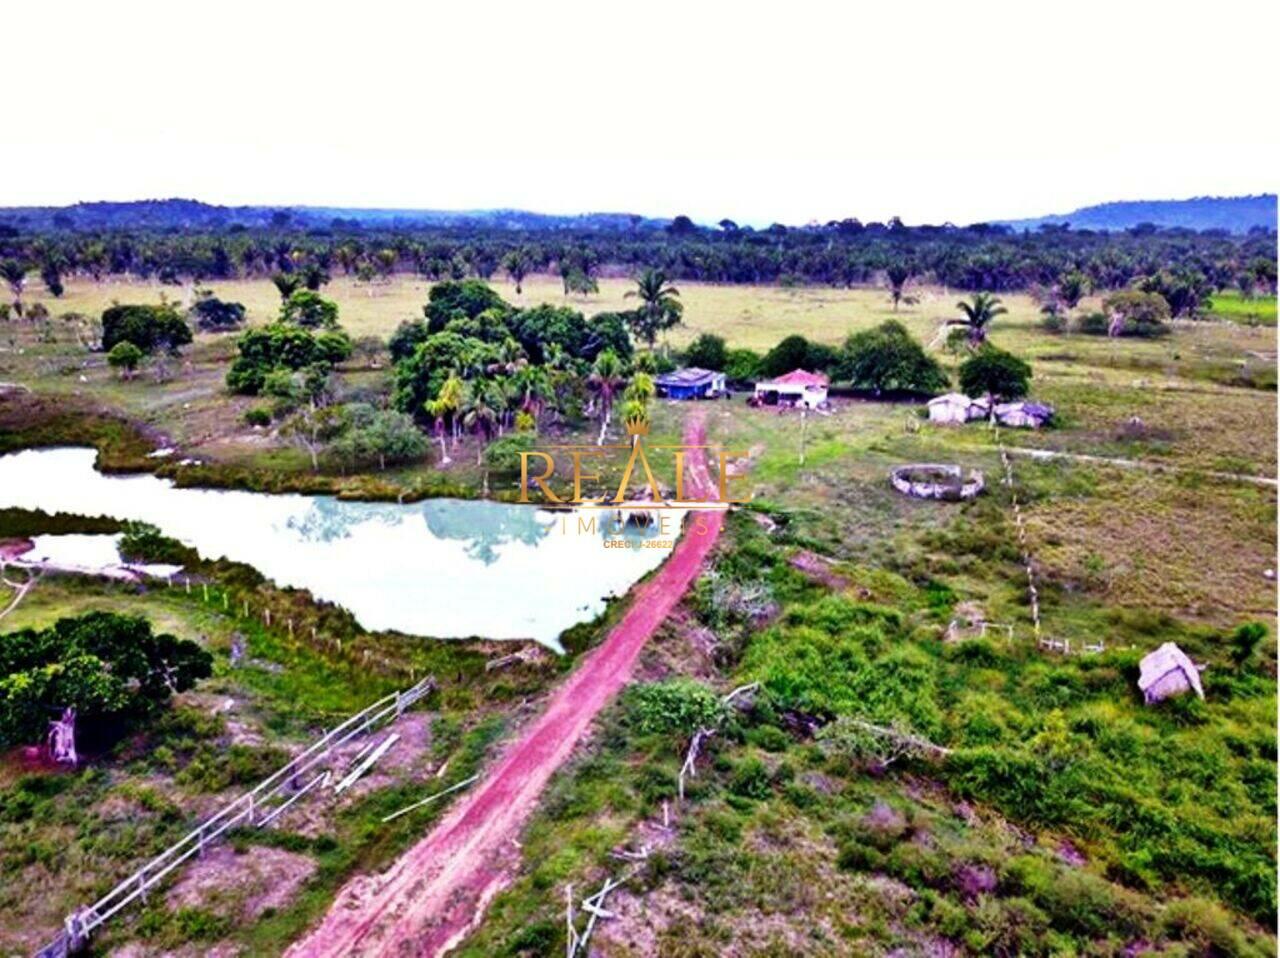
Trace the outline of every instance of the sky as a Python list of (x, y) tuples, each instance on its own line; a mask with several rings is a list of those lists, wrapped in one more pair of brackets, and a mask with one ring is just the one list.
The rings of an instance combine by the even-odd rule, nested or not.
[(630, 2), (296, 3), (283, 0), (207, 3), (51, 0), (6, 11), (4, 64), (12, 111), (0, 128), (0, 206), (183, 196), (217, 203), (459, 209), (510, 207), (557, 213), (616, 211), (762, 225), (842, 218), (962, 223), (1055, 213), (1102, 201), (1276, 192), (1280, 182), (1274, 43), (1280, 28), (1280, 3), (1222, 0), (1209, 5), (1131, 0), (1080, 0), (1069, 5), (987, 0), (839, 3), (694, 0)]

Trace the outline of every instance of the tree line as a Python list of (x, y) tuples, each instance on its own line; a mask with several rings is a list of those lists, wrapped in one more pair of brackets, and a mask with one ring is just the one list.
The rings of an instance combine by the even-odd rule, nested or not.
[(336, 274), (374, 283), (402, 272), (437, 280), (508, 276), (518, 287), (533, 272), (560, 275), (566, 292), (591, 293), (600, 275), (658, 270), (671, 279), (727, 283), (798, 283), (845, 286), (887, 279), (901, 293), (900, 275), (961, 290), (1011, 291), (1058, 284), (1066, 276), (1079, 273), (1095, 290), (1118, 290), (1137, 278), (1173, 270), (1198, 275), (1213, 289), (1237, 287), (1247, 294), (1275, 288), (1276, 236), (1259, 230), (1246, 236), (1146, 227), (1108, 233), (1046, 227), (1020, 234), (996, 225), (907, 227), (898, 221), (864, 224), (853, 218), (814, 227), (752, 230), (725, 220), (715, 229), (699, 227), (680, 216), (668, 227), (629, 230), (507, 230), (470, 226), (371, 229), (348, 223), (317, 229), (231, 227), (185, 231), (146, 229), (23, 232), (0, 224), (0, 275), (20, 305), (23, 288), (39, 279), (53, 296), (60, 295), (68, 277), (136, 276), (176, 284), (245, 277), (282, 277), (283, 282), (316, 290)]

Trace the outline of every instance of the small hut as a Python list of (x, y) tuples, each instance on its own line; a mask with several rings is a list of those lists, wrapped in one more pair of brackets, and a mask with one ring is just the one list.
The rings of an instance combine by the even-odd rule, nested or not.
[(930, 421), (942, 423), (964, 423), (972, 420), (986, 418), (990, 409), (990, 403), (984, 398), (972, 398), (960, 393), (950, 393), (930, 400), (927, 405)]
[(723, 373), (692, 367), (688, 367), (657, 376), (655, 383), (659, 395), (671, 399), (682, 400), (716, 398), (726, 393), (726, 378)]
[(1190, 659), (1175, 643), (1170, 642), (1162, 645), (1141, 660), (1138, 687), (1143, 694), (1145, 703), (1150, 704), (1193, 690), (1203, 700), (1204, 694), (1198, 669)]
[(1002, 425), (1015, 428), (1039, 428), (1049, 422), (1054, 412), (1052, 407), (1038, 403), (1021, 401), (996, 405), (994, 411), (997, 422)]

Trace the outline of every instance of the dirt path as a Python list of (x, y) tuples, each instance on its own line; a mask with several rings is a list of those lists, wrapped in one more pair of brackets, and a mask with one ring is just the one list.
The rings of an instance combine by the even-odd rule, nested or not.
[[(511, 879), (521, 862), (518, 838), (550, 777), (569, 757), (595, 717), (628, 680), (642, 646), (674, 608), (697, 575), (723, 524), (723, 512), (703, 511), (692, 513), (689, 527), (656, 575), (634, 591), (629, 609), (600, 646), (592, 651), (552, 696), (545, 711), (509, 747), (481, 783), (463, 797), (439, 824), (382, 875), (355, 878), (343, 888), (321, 924), (285, 953), (292, 958), (337, 958), (341, 956), (435, 956), (445, 953), (479, 923), (490, 901)], [(689, 478), (693, 496), (713, 497), (716, 488), (703, 457), (690, 455)], [(686, 424), (684, 442), (690, 446), (706, 442), (702, 410), (693, 410)]]
[(1012, 446), (1005, 448), (1009, 454), (1039, 460), (1066, 460), (1157, 472), (1194, 473), (1212, 478), (1275, 488), (1279, 484), (1276, 478), (1247, 474), (1204, 470), (1147, 460), (1135, 460)]

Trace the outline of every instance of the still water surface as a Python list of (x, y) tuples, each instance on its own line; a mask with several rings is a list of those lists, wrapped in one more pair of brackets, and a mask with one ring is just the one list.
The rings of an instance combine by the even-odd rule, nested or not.
[[(621, 594), (666, 557), (667, 549), (603, 548), (601, 533), (578, 533), (575, 515), (499, 503), (440, 499), (408, 505), (340, 501), (332, 497), (181, 488), (152, 475), (108, 476), (95, 471), (93, 449), (58, 447), (0, 456), (0, 506), (147, 521), (210, 558), (226, 558), (251, 565), (278, 584), (302, 588), (350, 610), (364, 627), (439, 637), (532, 638), (555, 647), (562, 631), (603, 611), (606, 596)], [(74, 560), (80, 551), (102, 553), (105, 537), (41, 537), (44, 550), (57, 550), (62, 539), (60, 556)], [(679, 529), (680, 513), (667, 513), (670, 528)], [(610, 512), (593, 512), (601, 526)], [(644, 535), (633, 530), (626, 534), (636, 540)]]

